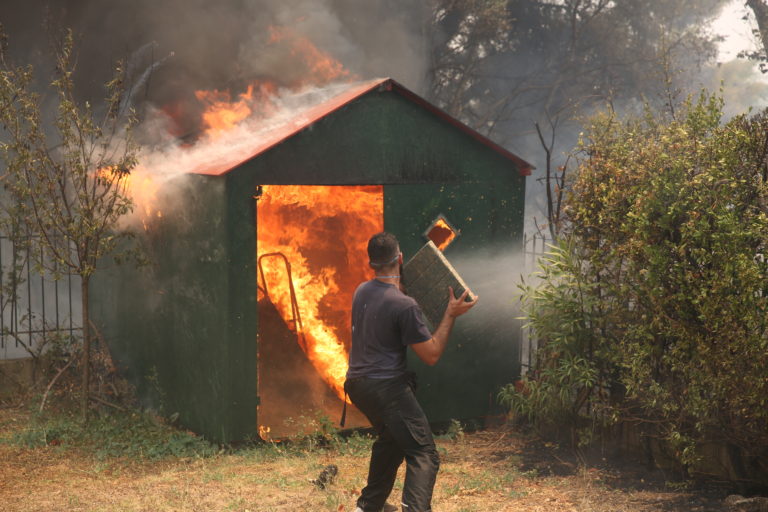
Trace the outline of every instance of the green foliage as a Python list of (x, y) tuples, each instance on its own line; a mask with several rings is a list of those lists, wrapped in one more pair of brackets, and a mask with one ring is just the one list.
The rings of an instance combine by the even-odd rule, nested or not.
[(82, 429), (82, 421), (74, 412), (70, 404), (59, 404), (63, 406), (33, 415), (25, 427), (4, 438), (0, 437), (0, 443), (8, 443), (32, 449), (46, 447), (51, 447), (62, 450), (81, 450), (91, 453), (99, 460), (118, 459), (153, 460), (165, 458), (188, 458), (209, 457), (224, 453), (235, 454), (261, 461), (269, 461), (284, 457), (305, 457), (315, 454), (333, 452), (341, 455), (364, 456), (370, 453), (373, 438), (367, 433), (356, 431), (344, 434), (335, 428), (326, 416), (319, 414), (310, 419), (304, 418), (298, 420), (307, 428), (289, 440), (264, 442), (257, 438), (235, 446), (218, 446), (191, 432), (175, 427), (172, 420), (167, 421), (152, 413), (135, 410), (119, 411), (115, 410), (103, 411), (90, 421), (87, 429)]
[(336, 450), (340, 453), (344, 455), (363, 456), (369, 454), (374, 440), (373, 436), (369, 434), (357, 431), (353, 431), (349, 436), (338, 436), (336, 443)]
[(90, 373), (90, 325), (88, 283), (102, 258), (116, 251), (119, 241), (128, 235), (117, 230), (118, 220), (133, 208), (126, 189), (128, 176), (137, 163), (137, 147), (132, 138), (132, 129), (136, 120), (125, 98), (127, 74), (122, 62), (117, 64), (112, 79), (105, 84), (105, 97), (99, 109), (87, 101), (79, 101), (75, 89), (76, 60), (72, 31), (67, 31), (61, 37), (55, 50), (56, 70), (48, 85), (55, 98), (55, 112), (49, 120), (40, 94), (34, 90), (34, 76), (32, 66), (16, 66), (9, 61), (6, 39), (0, 25), (0, 157), (5, 162), (4, 191), (10, 205), (3, 210), (8, 219), (0, 227), (10, 226), (32, 235), (40, 250), (32, 250), (39, 271), (50, 271), (56, 279), (64, 273), (76, 274), (81, 277), (82, 327), (83, 337), (81, 410), (85, 420), (88, 414)]
[(632, 0), (586, 0), (575, 2), (553, 2), (549, 0), (436, 0), (432, 28), (433, 59), (430, 98), (448, 112), (484, 133), (512, 132), (519, 135), (530, 130), (530, 119), (548, 122), (552, 129), (605, 101), (660, 96), (670, 83), (660, 71), (664, 62), (673, 62), (676, 68), (691, 69), (714, 54), (716, 43), (706, 29), (707, 22), (725, 2), (721, 0), (636, 1)]
[(269, 444), (280, 452), (300, 454), (312, 453), (317, 451), (334, 450), (346, 455), (360, 455), (369, 452), (372, 439), (370, 435), (355, 431), (349, 434), (341, 431), (327, 414), (317, 411), (310, 415), (303, 415), (286, 419), (284, 424), (291, 430), (295, 432), (290, 438)]
[(768, 200), (766, 156), (768, 149), (768, 118), (764, 113), (750, 119), (742, 116), (722, 124), (720, 98), (703, 94), (695, 101), (689, 101), (676, 120), (664, 122), (648, 110), (644, 118), (618, 122), (610, 113), (595, 118), (582, 145), (580, 166), (566, 205), (567, 224), (560, 244), (545, 258), (540, 287), (525, 287), (525, 308), (540, 341), (539, 372), (518, 391), (508, 387), (500, 398), (515, 411), (541, 421), (616, 419), (647, 423), (646, 429), (666, 441), (682, 464), (695, 464), (705, 442), (726, 443), (756, 455), (768, 453), (768, 332), (768, 267), (764, 256), (768, 239)]
[(575, 429), (582, 423), (586, 413), (603, 422), (608, 422), (610, 418), (599, 413), (604, 411), (608, 398), (605, 391), (610, 381), (610, 368), (600, 364), (600, 352), (605, 344), (598, 336), (604, 331), (604, 319), (599, 301), (595, 295), (597, 284), (588, 280), (578, 272), (582, 264), (566, 240), (556, 246), (552, 246), (541, 262), (540, 287), (523, 283), (523, 307), (536, 331), (541, 346), (537, 354), (538, 371), (533, 375), (526, 376), (521, 382), (505, 386), (499, 393), (499, 401), (514, 413), (530, 420), (542, 428), (564, 425)]
[(435, 437), (439, 439), (444, 439), (454, 441), (460, 441), (464, 439), (465, 434), (464, 427), (460, 421), (455, 419), (451, 419), (445, 431), (441, 434)]
[(83, 429), (80, 419), (68, 414), (56, 414), (34, 417), (27, 428), (17, 433), (11, 438), (5, 441), (31, 448), (47, 446), (56, 446), (62, 449), (75, 448), (90, 451), (99, 459), (114, 458), (154, 459), (169, 457), (207, 457), (219, 453), (218, 447), (191, 433), (173, 428), (150, 414), (133, 411), (104, 413), (91, 420), (88, 429)]
[(35, 233), (47, 256), (36, 263), (56, 274), (67, 269), (86, 278), (92, 274), (99, 259), (114, 249), (121, 235), (113, 232), (119, 218), (133, 208), (125, 190), (127, 177), (136, 164), (137, 147), (130, 136), (135, 119), (123, 100), (126, 76), (122, 64), (118, 63), (113, 77), (105, 86), (106, 95), (103, 106), (97, 110), (90, 102), (76, 100), (74, 77), (76, 66), (73, 37), (70, 30), (64, 34), (56, 51), (56, 72), (49, 85), (56, 98), (54, 120), (48, 120), (40, 95), (33, 88), (34, 71), (31, 67), (14, 66), (9, 61), (4, 47), (0, 47), (0, 123), (6, 134), (0, 141), (0, 153), (6, 165), (5, 187), (14, 203), (13, 216), (16, 222), (30, 229)]
[(287, 418), (284, 423), (291, 430), (295, 432), (291, 437), (291, 443), (304, 449), (311, 451), (319, 447), (326, 447), (336, 442), (339, 437), (339, 431), (332, 420), (324, 413), (316, 410), (313, 414)]

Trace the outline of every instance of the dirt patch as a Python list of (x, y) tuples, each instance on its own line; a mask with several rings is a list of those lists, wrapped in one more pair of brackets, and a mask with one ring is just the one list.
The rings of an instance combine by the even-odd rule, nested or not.
[[(261, 511), (352, 511), (360, 488), (365, 484), (367, 457), (365, 442), (353, 449), (344, 446), (331, 449), (285, 449), (267, 446), (207, 458), (146, 461), (131, 459), (97, 459), (93, 454), (59, 446), (26, 448), (4, 442), (0, 443), (0, 502), (5, 512), (110, 511)], [(590, 467), (581, 466), (569, 454), (506, 427), (462, 435), (453, 440), (438, 440), (442, 461), (433, 503), (435, 512), (510, 511), (584, 512), (723, 511), (724, 491), (714, 488), (683, 490), (669, 486), (663, 474), (644, 471), (628, 463), (621, 467), (606, 461)], [(0, 437), (6, 437), (26, 422), (23, 413), (0, 409)], [(338, 476), (325, 491), (310, 483), (329, 464), (338, 465)], [(390, 503), (397, 504), (404, 474), (402, 469)]]

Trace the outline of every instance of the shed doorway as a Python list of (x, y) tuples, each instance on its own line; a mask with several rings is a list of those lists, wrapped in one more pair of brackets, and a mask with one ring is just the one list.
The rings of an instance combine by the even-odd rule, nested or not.
[[(266, 440), (297, 435), (323, 421), (338, 422), (344, 399), (343, 387), (351, 339), (351, 302), (354, 291), (360, 283), (371, 278), (366, 249), (370, 235), (384, 230), (384, 186), (263, 185), (256, 202), (258, 312), (257, 367), (259, 405), (257, 415), (260, 436)], [(347, 427), (366, 426), (368, 421), (352, 406), (348, 404)]]

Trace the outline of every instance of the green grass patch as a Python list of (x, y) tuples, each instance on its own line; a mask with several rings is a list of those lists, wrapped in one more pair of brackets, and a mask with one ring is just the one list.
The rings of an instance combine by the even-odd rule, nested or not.
[[(369, 434), (358, 432), (342, 433), (331, 426), (329, 422), (320, 422), (293, 439), (276, 442), (266, 442), (256, 439), (233, 446), (220, 446), (190, 432), (180, 429), (149, 413), (135, 410), (94, 412), (87, 425), (83, 426), (79, 415), (74, 408), (49, 409), (44, 414), (30, 414), (0, 435), (0, 443), (35, 449), (44, 447), (62, 450), (75, 449), (90, 453), (100, 462), (116, 459), (155, 460), (166, 458), (203, 458), (226, 453), (257, 461), (272, 461), (282, 458), (304, 458), (318, 453), (333, 452), (340, 455), (359, 456), (368, 455), (373, 439)], [(208, 475), (214, 480), (216, 475)]]
[(209, 457), (220, 452), (219, 447), (192, 433), (180, 430), (166, 424), (154, 416), (147, 413), (132, 411), (101, 413), (91, 418), (87, 425), (83, 425), (79, 417), (71, 413), (55, 413), (33, 416), (27, 425), (1, 441), (29, 448), (48, 446), (83, 449), (93, 453), (97, 459), (117, 458), (158, 459), (169, 457), (185, 458), (192, 457)]

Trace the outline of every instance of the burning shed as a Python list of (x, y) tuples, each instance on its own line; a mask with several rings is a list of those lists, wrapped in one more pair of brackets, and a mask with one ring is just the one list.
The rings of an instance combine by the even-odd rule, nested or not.
[[(494, 407), (496, 390), (519, 374), (519, 331), (509, 296), (501, 306), (482, 302), (486, 284), (500, 280), (480, 261), (474, 264), (467, 258), (519, 251), (522, 239), (525, 180), (531, 165), (450, 117), (389, 78), (329, 88), (321, 100), (256, 134), (246, 150), (206, 164), (156, 190), (156, 203), (175, 205), (147, 218), (141, 240), (152, 264), (142, 267), (116, 266), (93, 289), (96, 314), (116, 359), (144, 401), (178, 416), (183, 425), (222, 443), (248, 437), (290, 434), (286, 420), (321, 411), (335, 420), (341, 410), (350, 332), (351, 295), (358, 284), (371, 277), (364, 248), (370, 234), (386, 229), (399, 237), (406, 260), (431, 238), (464, 276), (482, 301), (467, 320), (458, 323), (441, 364), (428, 370), (414, 359), (409, 363), (420, 375), (419, 394), (432, 421), (485, 416)], [(362, 424), (362, 417), (352, 413), (352, 424)]]

